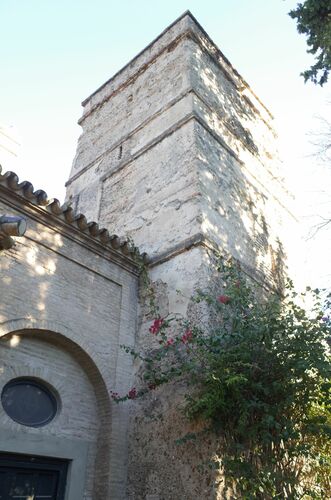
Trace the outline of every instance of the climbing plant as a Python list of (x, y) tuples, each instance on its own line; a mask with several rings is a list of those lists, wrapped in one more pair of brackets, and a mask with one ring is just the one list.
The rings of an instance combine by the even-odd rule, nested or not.
[[(238, 265), (231, 260), (220, 259), (218, 266), (219, 277), (223, 292), (219, 295), (198, 291), (192, 299), (195, 303), (206, 304), (210, 319), (204, 324), (193, 324), (189, 320), (175, 316), (161, 317), (153, 299), (151, 304), (155, 317), (149, 329), (150, 335), (156, 339), (159, 347), (144, 354), (123, 346), (126, 351), (143, 362), (142, 386), (138, 389), (133, 388), (125, 395), (113, 394), (113, 399), (118, 403), (145, 396), (147, 392), (179, 378), (186, 381), (187, 387), (183, 410), (188, 419), (202, 424), (203, 432), (217, 436), (219, 458), (213, 461), (213, 466), (221, 468), (227, 484), (234, 490), (234, 498), (252, 499), (291, 498), (331, 498), (331, 390), (329, 345), (331, 329), (330, 318), (323, 311), (318, 290), (307, 289), (305, 293), (298, 296), (289, 281), (284, 297), (250, 284)], [(303, 303), (309, 303), (309, 313), (303, 308)]]

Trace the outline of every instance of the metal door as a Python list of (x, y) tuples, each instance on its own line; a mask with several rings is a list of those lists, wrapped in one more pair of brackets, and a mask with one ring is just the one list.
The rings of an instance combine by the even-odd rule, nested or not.
[(0, 455), (0, 500), (64, 500), (65, 487), (68, 463), (64, 461), (47, 458), (24, 456), (20, 455)]

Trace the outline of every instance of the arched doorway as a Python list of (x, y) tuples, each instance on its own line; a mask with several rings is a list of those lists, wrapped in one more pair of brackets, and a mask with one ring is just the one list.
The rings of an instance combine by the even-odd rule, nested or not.
[[(110, 403), (106, 386), (100, 371), (89, 354), (76, 342), (61, 333), (37, 328), (25, 328), (8, 332), (1, 338), (0, 389), (1, 394), (7, 386), (14, 402), (15, 390), (23, 379), (26, 388), (30, 385), (48, 388), (56, 400), (56, 410), (54, 416), (44, 425), (30, 425), (17, 419), (7, 411), (3, 401), (0, 407), (0, 458), (8, 478), (19, 477), (25, 466), (25, 476), (32, 484), (43, 483), (44, 477), (45, 467), (58, 485), (49, 498), (59, 500), (61, 495), (66, 500), (94, 500), (108, 498), (110, 442)], [(60, 483), (60, 476), (66, 478), (64, 491)]]

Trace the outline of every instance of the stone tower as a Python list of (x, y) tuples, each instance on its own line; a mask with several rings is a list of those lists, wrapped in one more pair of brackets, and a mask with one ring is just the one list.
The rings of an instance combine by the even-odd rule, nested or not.
[[(208, 267), (208, 249), (215, 247), (238, 258), (248, 273), (277, 285), (284, 271), (286, 248), (284, 226), (288, 232), (295, 219), (289, 211), (289, 197), (280, 175), (271, 114), (213, 42), (190, 12), (186, 12), (131, 61), (83, 102), (84, 111), (79, 123), (83, 128), (67, 187), (67, 199), (72, 201), (73, 208), (122, 236), (130, 236), (138, 247), (149, 254), (152, 279), (165, 281), (171, 289), (180, 288), (188, 293), (206, 274)], [(183, 311), (181, 299), (170, 294), (171, 307)]]
[[(150, 275), (157, 291), (162, 316), (172, 313), (194, 314), (190, 297), (195, 288), (207, 286), (213, 281), (212, 265), (214, 249), (237, 258), (249, 276), (269, 286), (279, 287), (288, 269), (289, 234), (294, 234), (295, 220), (290, 210), (291, 198), (282, 181), (272, 116), (243, 79), (209, 37), (190, 12), (186, 12), (128, 64), (83, 102), (84, 112), (79, 122), (83, 129), (67, 187), (67, 198), (76, 212), (81, 212), (118, 235), (132, 238), (140, 251), (148, 253)], [(177, 411), (175, 399), (180, 397), (181, 387), (165, 386), (157, 400), (150, 394), (132, 407), (128, 436), (128, 478), (126, 498), (155, 500), (166, 499), (219, 498), (210, 492), (210, 484), (196, 471), (199, 461), (210, 458), (208, 448), (183, 452), (172, 445), (185, 425)], [(143, 347), (151, 344), (148, 315), (142, 314), (136, 341)], [(164, 417), (162, 423), (148, 420), (156, 405)]]

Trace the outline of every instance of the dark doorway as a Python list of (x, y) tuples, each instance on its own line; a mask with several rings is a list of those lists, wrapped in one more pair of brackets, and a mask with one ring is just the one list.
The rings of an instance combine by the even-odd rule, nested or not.
[(64, 500), (68, 462), (49, 458), (27, 456), (12, 454), (0, 454), (0, 500)]

